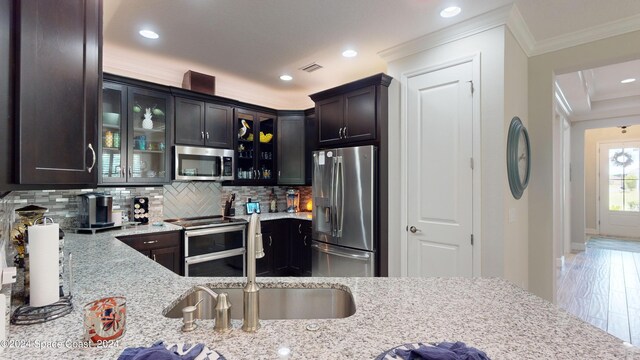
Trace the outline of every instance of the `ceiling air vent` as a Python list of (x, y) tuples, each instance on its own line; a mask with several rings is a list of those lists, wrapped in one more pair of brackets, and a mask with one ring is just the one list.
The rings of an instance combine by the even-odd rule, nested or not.
[(314, 62), (300, 68), (298, 69), (309, 73), (310, 73), (320, 69), (323, 68), (322, 66)]

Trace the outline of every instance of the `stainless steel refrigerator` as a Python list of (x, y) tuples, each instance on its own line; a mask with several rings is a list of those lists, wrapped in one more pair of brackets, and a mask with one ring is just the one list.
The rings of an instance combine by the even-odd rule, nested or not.
[(375, 220), (377, 202), (375, 198), (376, 190), (376, 180), (377, 148), (373, 146), (360, 146), (362, 147), (341, 148), (321, 150), (313, 152), (313, 176), (312, 185), (313, 209), (312, 276), (375, 276), (376, 227)]

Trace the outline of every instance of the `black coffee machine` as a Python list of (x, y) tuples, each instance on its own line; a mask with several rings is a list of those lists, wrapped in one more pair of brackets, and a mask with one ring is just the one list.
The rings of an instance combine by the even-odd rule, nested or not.
[(112, 206), (113, 200), (111, 195), (106, 195), (103, 193), (86, 193), (86, 194), (77, 195), (80, 196), (80, 227), (85, 228), (96, 228), (109, 227), (114, 225), (112, 218)]

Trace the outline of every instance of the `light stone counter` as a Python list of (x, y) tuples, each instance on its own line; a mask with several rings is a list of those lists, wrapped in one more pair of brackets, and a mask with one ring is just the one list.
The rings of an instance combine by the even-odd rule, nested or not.
[[(224, 334), (213, 333), (213, 320), (199, 321), (199, 327), (191, 333), (180, 332), (181, 319), (168, 319), (161, 314), (173, 301), (189, 292), (195, 284), (221, 284), (238, 282), (238, 278), (184, 278), (172, 273), (116, 239), (114, 236), (151, 231), (168, 231), (176, 228), (169, 226), (138, 228), (93, 235), (67, 234), (65, 251), (74, 253), (74, 313), (48, 323), (26, 326), (11, 326), (9, 340), (25, 342), (22, 347), (6, 349), (0, 357), (10, 359), (115, 359), (125, 347), (150, 345), (157, 340), (172, 342), (202, 342), (221, 353), (228, 359), (277, 359), (276, 350), (284, 344), (292, 349), (292, 359), (371, 359), (390, 348), (404, 343), (421, 342), (462, 341), (485, 351), (493, 359), (623, 359), (625, 352), (621, 341), (559, 309), (554, 305), (500, 279), (425, 278), (258, 278), (262, 282), (282, 282), (288, 286), (311, 287), (341, 284), (351, 289), (356, 305), (356, 314), (344, 319), (316, 320), (321, 329), (313, 333), (304, 329), (311, 320), (261, 320), (262, 328), (256, 333), (246, 333), (240, 330), (241, 322), (233, 320), (233, 329)], [(67, 348), (82, 341), (82, 304), (111, 295), (124, 295), (127, 299), (127, 331), (116, 348)], [(57, 346), (40, 348), (46, 342)]]
[[(312, 221), (312, 212), (306, 212), (290, 213), (284, 212), (270, 213), (266, 212), (260, 214), (260, 221), (266, 221), (284, 219), (292, 219), (305, 220)], [(250, 215), (237, 215), (236, 218), (246, 219), (248, 222)]]

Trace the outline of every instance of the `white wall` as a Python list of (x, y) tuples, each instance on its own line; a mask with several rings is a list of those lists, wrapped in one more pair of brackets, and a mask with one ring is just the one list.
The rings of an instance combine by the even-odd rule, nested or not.
[[(529, 188), (529, 238), (532, 239), (529, 244), (529, 290), (545, 299), (554, 300), (555, 292), (555, 271), (554, 260), (558, 255), (554, 249), (553, 218), (554, 201), (553, 184), (553, 176), (560, 176), (553, 168), (553, 158), (562, 154), (554, 154), (552, 141), (555, 130), (553, 125), (554, 73), (565, 73), (640, 58), (640, 32), (637, 31), (529, 58), (529, 130), (532, 147), (532, 173)], [(574, 219), (580, 212), (579, 208), (573, 206), (577, 200), (575, 190), (572, 185), (572, 237), (576, 238)], [(578, 131), (572, 131), (571, 147), (584, 146), (584, 142), (576, 143), (575, 136)], [(572, 166), (573, 178), (577, 179), (577, 164), (572, 156)]]
[(151, 52), (139, 51), (121, 47), (113, 44), (105, 43), (103, 51), (103, 68), (104, 72), (135, 78), (169, 86), (182, 87), (183, 76), (187, 69), (216, 76), (215, 95), (254, 104), (279, 109), (305, 109), (315, 106), (311, 99), (294, 91), (279, 91), (247, 80), (237, 76), (212, 69), (206, 66), (187, 62), (178, 57), (174, 58), (158, 57)]
[[(596, 221), (597, 214), (596, 203), (597, 193), (595, 175), (596, 162), (595, 151), (596, 143), (600, 137), (605, 138), (615, 137), (616, 130), (619, 135), (621, 131), (615, 126), (640, 124), (640, 117), (630, 117), (576, 122), (572, 124), (571, 135), (571, 151), (572, 173), (571, 193), (572, 199), (571, 235), (572, 248), (577, 249), (583, 247), (586, 239), (585, 232), (596, 232)], [(640, 126), (633, 126), (628, 129), (628, 134), (632, 134), (635, 138), (640, 138)], [(602, 132), (589, 129), (602, 129)], [(611, 131), (604, 129), (614, 127)]]
[[(480, 221), (481, 227), (482, 266), (481, 270), (482, 276), (504, 276), (504, 254), (505, 189), (506, 183), (505, 147), (504, 62), (505, 26), (499, 26), (475, 35), (451, 42), (388, 63), (389, 74), (398, 82), (403, 73), (448, 62), (454, 59), (480, 53), (481, 61), (480, 76), (482, 80), (480, 84), (481, 142), (481, 199), (482, 218), (473, 221)], [(400, 86), (395, 86), (390, 89), (390, 104), (389, 123), (396, 125), (390, 129), (390, 150), (389, 163), (401, 163), (401, 149), (403, 145), (398, 134), (401, 125), (400, 102)], [(400, 197), (390, 193), (390, 223), (389, 248), (399, 249), (402, 237), (406, 237), (405, 225), (400, 218), (401, 208)], [(390, 252), (389, 264), (391, 276), (399, 276), (401, 272), (401, 259), (403, 254), (399, 251)], [(399, 189), (403, 186), (403, 180), (390, 170), (389, 189)]]
[[(524, 192), (521, 198), (517, 201), (512, 195), (508, 183), (506, 170), (499, 175), (499, 181), (504, 190), (504, 209), (503, 213), (504, 231), (504, 277), (523, 288), (527, 289), (528, 281), (528, 190)], [(517, 115), (527, 127), (528, 121), (528, 75), (527, 70), (528, 58), (511, 33), (507, 28), (505, 35), (505, 69), (504, 78), (505, 82), (504, 97), (504, 120), (502, 160), (505, 161), (506, 155), (505, 151), (509, 126), (512, 118)]]

